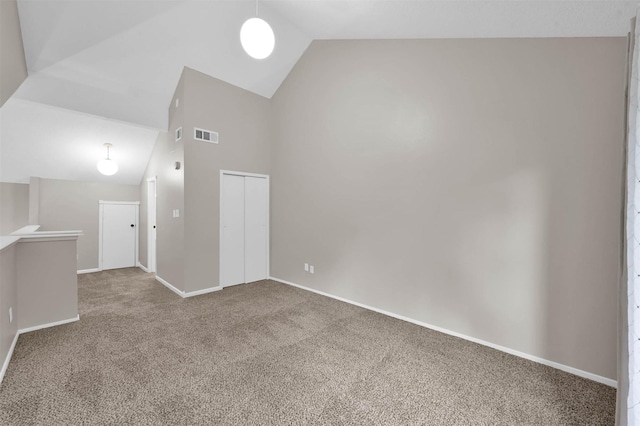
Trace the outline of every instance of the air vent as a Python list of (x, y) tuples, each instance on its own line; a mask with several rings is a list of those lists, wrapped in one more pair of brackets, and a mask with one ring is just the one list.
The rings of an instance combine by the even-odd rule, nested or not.
[(219, 141), (218, 134), (219, 133), (211, 131), (197, 128), (194, 128), (194, 139), (197, 140), (212, 143), (216, 143), (216, 145)]
[(182, 127), (180, 127), (176, 130), (175, 135), (175, 141), (178, 142), (182, 137)]

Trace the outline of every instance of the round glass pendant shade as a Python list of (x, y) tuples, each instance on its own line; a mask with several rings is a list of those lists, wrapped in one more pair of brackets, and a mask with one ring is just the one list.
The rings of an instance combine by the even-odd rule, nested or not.
[(109, 176), (113, 175), (118, 171), (118, 167), (117, 163), (113, 160), (109, 159), (102, 159), (97, 163), (97, 168), (101, 174)]
[(247, 54), (256, 59), (263, 59), (267, 57), (273, 52), (275, 44), (275, 39), (273, 31), (267, 22), (259, 18), (249, 18), (243, 25), (240, 32), (241, 43)]

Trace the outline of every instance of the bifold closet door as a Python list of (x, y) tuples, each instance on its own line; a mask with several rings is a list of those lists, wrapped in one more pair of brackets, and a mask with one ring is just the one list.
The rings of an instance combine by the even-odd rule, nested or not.
[(244, 192), (245, 179), (243, 176), (229, 175), (222, 175), (223, 181), (221, 199), (222, 207), (221, 211), (222, 229), (221, 278), (221, 286), (227, 286), (237, 284), (244, 283), (244, 217), (245, 213)]
[(267, 183), (267, 179), (263, 178), (245, 177), (245, 278), (245, 282), (252, 282), (265, 279), (267, 278), (267, 220), (268, 216)]
[(266, 178), (223, 174), (221, 189), (221, 219), (222, 225), (220, 267), (220, 279), (222, 287), (267, 279), (268, 251), (268, 182)]

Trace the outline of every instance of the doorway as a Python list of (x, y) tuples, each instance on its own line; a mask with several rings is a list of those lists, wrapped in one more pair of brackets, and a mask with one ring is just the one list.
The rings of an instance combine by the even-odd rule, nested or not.
[(156, 192), (157, 181), (156, 177), (147, 179), (147, 268), (148, 272), (156, 272)]
[(99, 268), (102, 270), (123, 268), (136, 266), (138, 246), (138, 220), (139, 202), (121, 202), (99, 201)]
[(227, 171), (221, 171), (220, 208), (220, 285), (224, 287), (267, 279), (269, 271), (269, 175), (264, 175)]

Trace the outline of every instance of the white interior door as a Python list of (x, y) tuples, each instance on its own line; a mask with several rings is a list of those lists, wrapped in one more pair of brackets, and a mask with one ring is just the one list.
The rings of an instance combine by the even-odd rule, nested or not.
[(228, 175), (222, 175), (221, 196), (221, 214), (222, 232), (221, 239), (220, 278), (222, 286), (226, 286), (244, 283), (244, 212), (245, 208), (244, 201), (244, 176)]
[(119, 268), (132, 267), (136, 265), (136, 246), (138, 217), (138, 205), (134, 204), (119, 204), (105, 203), (100, 205), (102, 210), (101, 219), (101, 255), (102, 259), (101, 266), (102, 269), (114, 269)]
[(221, 176), (221, 226), (220, 281), (222, 287), (266, 279), (268, 275), (268, 242), (269, 238), (268, 227), (268, 177), (246, 176), (238, 174), (227, 174), (223, 172)]
[(156, 239), (157, 235), (156, 224), (156, 180), (154, 178), (148, 180), (147, 226), (147, 269), (151, 272), (156, 272)]
[(267, 222), (268, 218), (267, 181), (265, 178), (245, 177), (245, 234), (244, 238), (245, 242), (245, 262), (244, 282), (252, 282), (265, 279), (267, 278), (267, 252), (268, 248), (267, 241)]

